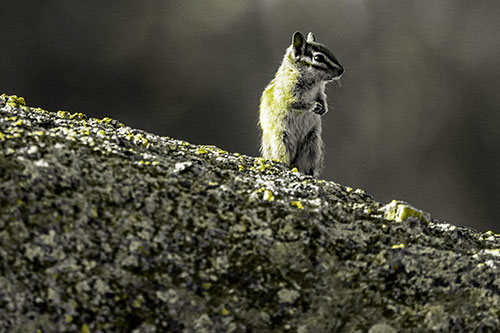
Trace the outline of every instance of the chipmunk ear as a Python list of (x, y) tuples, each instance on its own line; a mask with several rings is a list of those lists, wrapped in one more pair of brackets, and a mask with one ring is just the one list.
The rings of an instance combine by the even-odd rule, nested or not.
[(315, 42), (315, 37), (312, 32), (309, 32), (307, 37), (307, 41), (308, 43)]
[(297, 57), (303, 54), (305, 49), (305, 41), (304, 36), (298, 31), (293, 34), (292, 42), (294, 54), (295, 57)]

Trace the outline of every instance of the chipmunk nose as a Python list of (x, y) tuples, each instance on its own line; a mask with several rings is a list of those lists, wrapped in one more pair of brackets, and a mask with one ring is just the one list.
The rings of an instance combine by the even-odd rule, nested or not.
[(339, 66), (338, 73), (338, 77), (340, 77), (344, 72), (344, 68), (341, 66)]

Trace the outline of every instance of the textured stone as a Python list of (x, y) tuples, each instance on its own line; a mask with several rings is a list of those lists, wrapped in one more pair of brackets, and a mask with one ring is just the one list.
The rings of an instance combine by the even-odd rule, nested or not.
[(434, 220), (422, 211), (403, 203), (395, 219), (388, 219), (387, 209), (364, 192), (290, 171), (282, 164), (230, 153), (213, 146), (200, 146), (130, 128), (110, 118), (94, 119), (64, 111), (52, 112), (26, 107), (24, 98), (2, 95), (0, 104), (0, 332), (7, 332), (293, 332), (380, 332), (385, 330), (403, 332), (455, 332), (500, 331), (500, 237), (492, 232), (482, 233)]

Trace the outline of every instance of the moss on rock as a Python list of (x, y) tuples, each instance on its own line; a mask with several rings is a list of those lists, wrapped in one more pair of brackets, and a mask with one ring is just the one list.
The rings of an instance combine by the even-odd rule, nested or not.
[(0, 331), (23, 332), (259, 332), (380, 332), (384, 331), (443, 332), (500, 331), (500, 237), (492, 232), (484, 233), (443, 223), (406, 204), (394, 219), (386, 219), (388, 209), (364, 192), (300, 174), (279, 163), (230, 153), (213, 146), (200, 146), (130, 128), (111, 118), (96, 119), (63, 111), (53, 112), (27, 107), (22, 97), (1, 95), (0, 105)]

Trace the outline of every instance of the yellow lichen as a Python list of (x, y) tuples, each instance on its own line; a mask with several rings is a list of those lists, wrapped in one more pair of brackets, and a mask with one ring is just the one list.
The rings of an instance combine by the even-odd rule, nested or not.
[(500, 256), (500, 249), (498, 248), (496, 249), (485, 249), (484, 252), (491, 255), (496, 256)]
[(98, 217), (98, 213), (97, 208), (95, 205), (92, 205), (90, 208), (90, 217), (92, 218), (96, 218)]
[(108, 117), (104, 117), (103, 119), (102, 117), (102, 120), (99, 121), (105, 124), (109, 124), (113, 119)]
[(384, 214), (384, 218), (388, 220), (392, 220), (396, 222), (401, 222), (410, 217), (415, 217), (421, 220), (421, 221), (430, 222), (431, 219), (430, 214), (417, 209), (406, 203), (401, 201), (393, 200), (388, 204), (383, 206), (380, 210)]
[(133, 307), (136, 308), (140, 308), (142, 305), (143, 301), (139, 298), (138, 298), (134, 300), (132, 304)]
[(289, 203), (292, 205), (290, 206), (294, 206), (298, 208), (303, 210), (304, 208), (303, 204), (299, 201), (293, 201)]
[(140, 133), (138, 134), (132, 135), (134, 134), (129, 133), (126, 138), (130, 141), (133, 137), (133, 142), (136, 144), (141, 144), (145, 147), (147, 147), (149, 145), (149, 141), (145, 138)]
[(209, 152), (203, 147), (199, 147), (195, 152), (195, 154), (199, 155), (203, 154), (207, 154)]
[(66, 118), (70, 118), (71, 116), (71, 114), (67, 111), (59, 110), (58, 112), (57, 110), (57, 115), (61, 118), (65, 119)]
[(80, 129), (79, 132), (80, 134), (88, 136), (90, 133), (90, 132), (89, 128), (85, 127), (84, 127)]
[(271, 173), (271, 165), (268, 163), (265, 162), (267, 161), (263, 158), (256, 158), (254, 161), (254, 167), (253, 167), (250, 169), (254, 171), (265, 172), (269, 174)]
[(41, 136), (45, 134), (43, 131), (44, 130), (40, 130), (36, 131), (33, 131), (32, 134), (34, 135)]
[(259, 189), (253, 192), (252, 191), (251, 198), (258, 198), (260, 197), (260, 193), (263, 193), (262, 197), (262, 201), (263, 200), (270, 202), (274, 201), (274, 196), (271, 190), (269, 190), (264, 187), (263, 187)]
[(26, 104), (24, 97), (19, 97), (18, 99), (17, 97), (16, 103), (19, 105), (25, 106)]
[(263, 200), (269, 201), (270, 202), (274, 201), (274, 196), (272, 192), (273, 191), (271, 191), (267, 189), (264, 190)]
[(84, 120), (88, 117), (85, 114), (81, 113), (75, 113), (70, 115), (70, 119), (73, 119)]
[(2, 94), (1, 97), (4, 97), (2, 98), (7, 99), (6, 104), (9, 106), (14, 107), (25, 106), (26, 104), (25, 99), (22, 97), (18, 97), (17, 95), (13, 95), (9, 96), (5, 94)]

